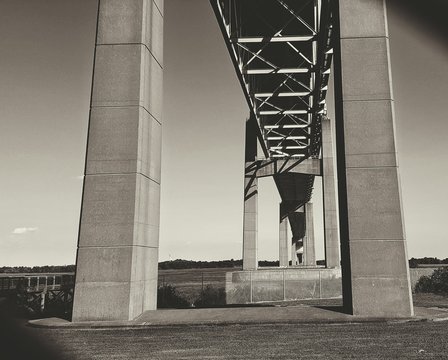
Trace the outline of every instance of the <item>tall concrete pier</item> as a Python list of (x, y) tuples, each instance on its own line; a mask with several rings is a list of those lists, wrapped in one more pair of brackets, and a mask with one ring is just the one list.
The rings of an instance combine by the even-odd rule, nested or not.
[(279, 240), (279, 267), (288, 267), (289, 261), (289, 250), (291, 241), (291, 237), (288, 236), (288, 230), (289, 224), (288, 217), (282, 217), (283, 213), (282, 210), (282, 206), (280, 203), (280, 209)]
[(291, 247), (291, 266), (295, 266), (298, 265), (297, 248), (297, 242), (292, 242)]
[(305, 219), (306, 224), (305, 227), (305, 236), (303, 239), (303, 265), (310, 266), (316, 266), (315, 249), (314, 228), (313, 205), (312, 203), (307, 203), (304, 205)]
[[(257, 255), (258, 247), (258, 181), (256, 173), (248, 175), (245, 174), (244, 191), (243, 246), (243, 270), (255, 270), (258, 266), (258, 259)], [(257, 159), (257, 150), (256, 123), (252, 118), (246, 121), (245, 163), (245, 167), (248, 168)]]
[(77, 258), (76, 286), (74, 296), (73, 321), (94, 320), (126, 320), (133, 319), (144, 311), (156, 308), (159, 229), (160, 165), (161, 143), (163, 54), (163, 1), (141, 0), (100, 0), (95, 53), (95, 60), (81, 219)]
[(339, 0), (339, 6), (334, 13), (339, 21), (340, 41), (335, 52), (335, 90), (336, 96), (338, 171), (344, 304), (347, 310), (356, 315), (384, 317), (405, 317), (413, 315), (405, 237), (401, 207), (401, 199), (394, 131), (394, 115), (386, 9), (385, 0)]
[(333, 268), (340, 267), (340, 259), (339, 252), (340, 252), (337, 207), (336, 188), (335, 165), (335, 158), (334, 160), (332, 125), (329, 118), (323, 115), (321, 122), (322, 126), (322, 178), (323, 196), (324, 218), (324, 230), (325, 252), (325, 264), (327, 268)]

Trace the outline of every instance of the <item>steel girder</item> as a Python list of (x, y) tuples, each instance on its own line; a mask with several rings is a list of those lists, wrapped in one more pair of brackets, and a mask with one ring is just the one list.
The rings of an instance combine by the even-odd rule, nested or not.
[[(257, 124), (256, 131), (266, 159), (300, 162), (308, 158), (319, 158), (321, 146), (321, 116), (326, 113), (326, 97), (333, 53), (332, 46), (333, 23), (330, 0), (210, 0), (222, 32), (251, 113), (250, 120)], [(273, 176), (282, 199), (285, 211), (282, 217), (286, 216), (310, 201), (314, 183), (314, 175), (283, 172)]]
[(299, 158), (318, 157), (320, 150), (320, 127), (319, 114), (326, 112), (325, 101), (331, 65), (332, 53), (331, 39), (332, 25), (329, 0), (211, 0), (212, 4), (253, 117), (257, 121), (260, 140), (266, 156), (270, 158)]

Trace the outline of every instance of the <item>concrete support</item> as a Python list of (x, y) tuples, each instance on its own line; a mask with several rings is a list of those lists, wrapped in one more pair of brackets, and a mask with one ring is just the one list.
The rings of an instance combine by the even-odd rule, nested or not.
[(333, 143), (332, 125), (329, 119), (325, 115), (322, 119), (322, 170), (323, 199), (324, 221), (325, 264), (327, 268), (333, 268), (340, 267), (339, 244), (339, 235), (337, 209), (336, 188), (336, 180), (334, 168)]
[(100, 320), (130, 320), (140, 315), (143, 311), (156, 309), (159, 229), (160, 165), (161, 143), (163, 54), (163, 10), (161, 1), (143, 0), (100, 0), (98, 22), (85, 174), (77, 258), (77, 267), (73, 311), (73, 321)]
[(297, 255), (297, 242), (293, 242), (291, 245), (291, 266), (295, 266), (299, 265), (299, 263)]
[[(258, 266), (257, 249), (258, 245), (257, 241), (258, 235), (258, 182), (256, 174), (245, 175), (244, 202), (243, 237), (243, 270), (255, 270)], [(246, 168), (256, 160), (257, 154), (257, 141), (255, 128), (256, 124), (254, 119), (250, 119), (246, 121), (246, 135), (245, 152)]]
[(308, 266), (316, 266), (315, 251), (314, 224), (313, 213), (313, 203), (306, 203), (304, 207), (305, 211), (305, 215), (306, 227), (305, 236), (303, 240), (303, 265)]
[(288, 235), (288, 228), (289, 224), (288, 217), (282, 218), (281, 204), (280, 207), (280, 215), (279, 238), (279, 267), (288, 267), (289, 261), (289, 250), (290, 238)]
[(348, 311), (356, 315), (375, 317), (408, 317), (413, 315), (407, 253), (401, 206), (401, 199), (394, 131), (394, 114), (385, 0), (339, 0), (336, 4), (336, 31), (340, 33), (340, 42), (336, 42), (335, 53), (335, 67), (336, 122), (341, 241), (344, 305)]

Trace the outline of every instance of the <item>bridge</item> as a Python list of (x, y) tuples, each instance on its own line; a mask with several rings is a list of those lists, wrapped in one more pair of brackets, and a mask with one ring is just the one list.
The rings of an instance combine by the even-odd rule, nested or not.
[[(241, 114), (246, 121), (244, 191), (243, 268), (250, 271), (257, 270), (257, 215), (258, 177), (272, 176), (282, 200), (279, 209), (280, 267), (296, 266), (316, 266), (314, 249), (312, 196), (315, 177), (322, 175), (325, 231), (325, 266), (330, 269), (342, 268), (342, 286), (344, 306), (347, 313), (369, 317), (410, 317), (413, 313), (394, 134), (394, 117), (386, 4), (383, 0), (210, 0), (248, 106), (249, 116)], [(77, 272), (74, 298), (73, 321), (98, 320), (128, 320), (156, 307), (160, 188), (160, 154), (162, 115), (163, 50), (163, 0), (129, 0), (122, 2), (99, 0), (99, 6), (88, 142), (77, 259)], [(335, 118), (329, 119), (326, 106), (330, 76), (334, 90)]]
[[(314, 237), (312, 233), (313, 219), (311, 199), (315, 176), (324, 175), (326, 204), (335, 203), (332, 150), (333, 143), (330, 124), (322, 126), (322, 122), (328, 122), (326, 115), (326, 98), (333, 54), (332, 33), (333, 27), (329, 1), (290, 1), (277, 0), (264, 2), (250, 1), (211, 1), (250, 111), (246, 127), (246, 175), (243, 268), (247, 270), (256, 269), (258, 263), (256, 253), (257, 246), (256, 211), (257, 177), (266, 176), (266, 166), (271, 169), (270, 174), (274, 180), (282, 200), (279, 211), (282, 231), (280, 235), (280, 267), (288, 266), (290, 246), (292, 264), (316, 265)], [(337, 223), (335, 208), (327, 211), (326, 244), (326, 263), (328, 267), (339, 267), (339, 247), (337, 239), (337, 229), (328, 225)], [(326, 158), (325, 175), (322, 170), (321, 152), (323, 135), (326, 139)], [(257, 137), (263, 152), (264, 160), (257, 160)], [(288, 238), (288, 221), (292, 232), (292, 239)], [(300, 259), (295, 255), (300, 248)], [(314, 171), (306, 169), (313, 165)]]
[(73, 300), (73, 295), (74, 281), (75, 273), (63, 273), (8, 273), (0, 274), (0, 297), (13, 299), (15, 303), (24, 309), (35, 314), (47, 313), (56, 311), (59, 316), (70, 313)]

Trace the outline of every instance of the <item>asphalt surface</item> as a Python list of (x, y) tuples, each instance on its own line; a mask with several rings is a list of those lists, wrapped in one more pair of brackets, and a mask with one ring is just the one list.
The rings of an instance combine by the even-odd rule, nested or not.
[(340, 324), (292, 324), (260, 325), (184, 326), (143, 328), (138, 330), (102, 329), (81, 330), (65, 329), (30, 329), (32, 334), (48, 344), (58, 345), (54, 350), (59, 355), (59, 359), (191, 359), (378, 359), (448, 359), (448, 322), (418, 322), (392, 323), (378, 322), (376, 323)]

